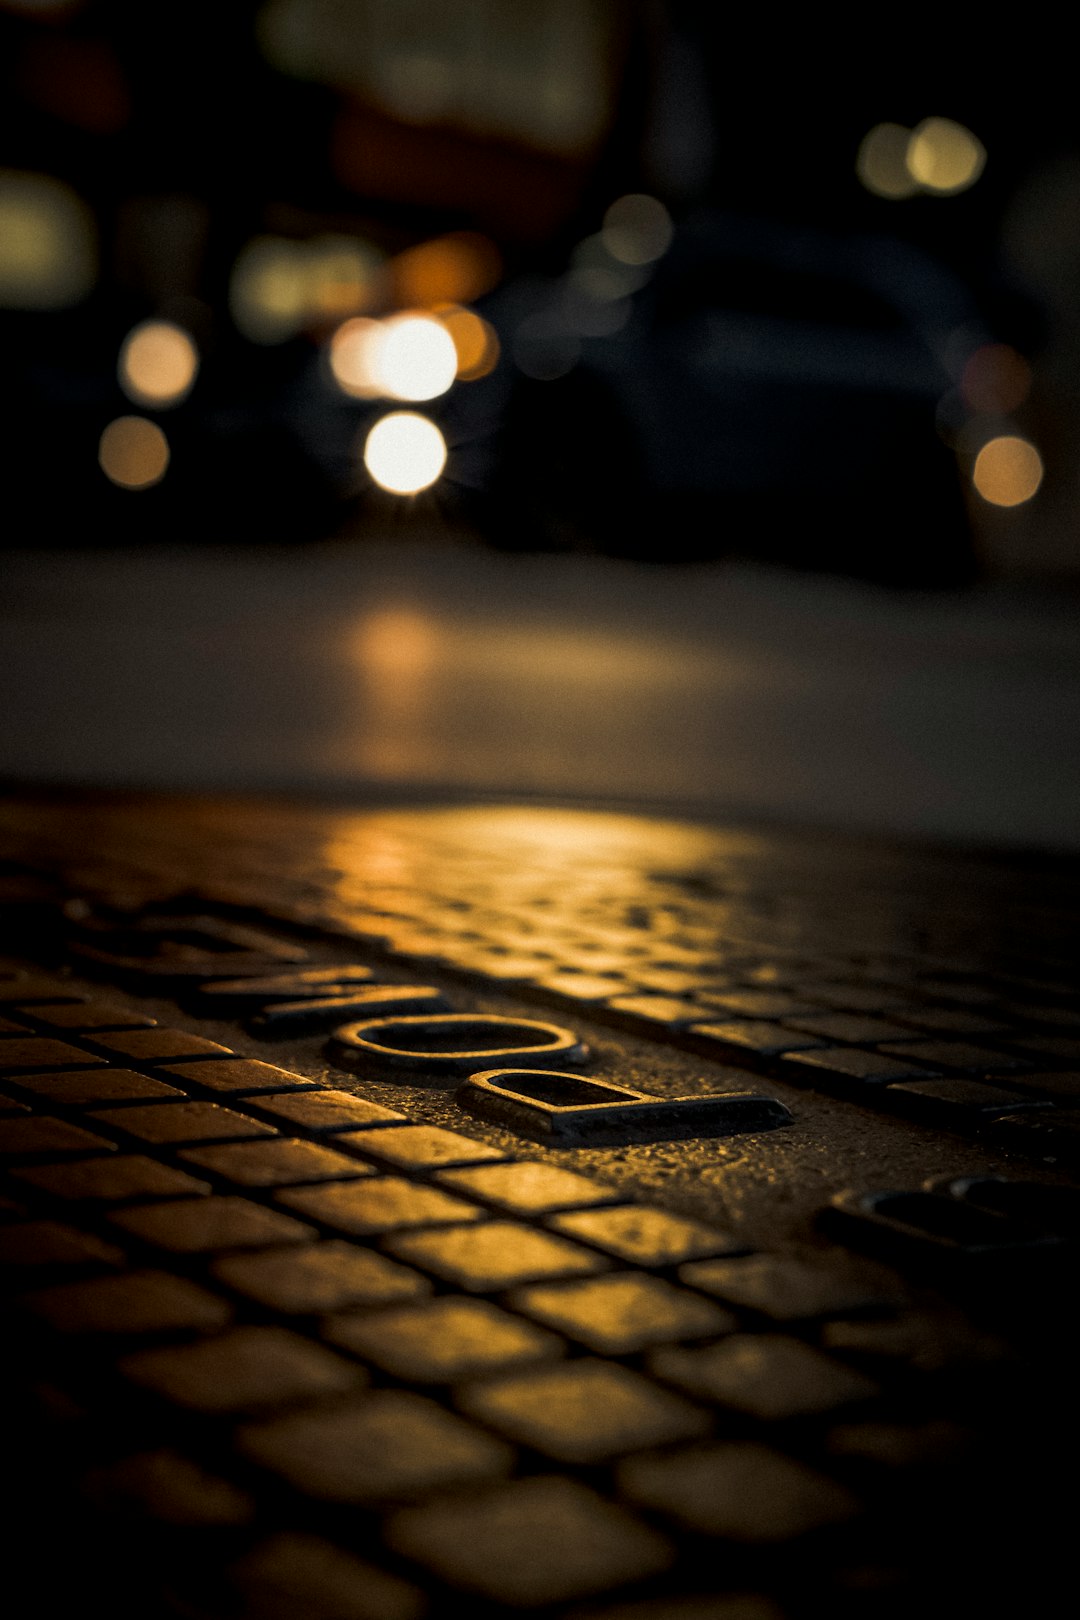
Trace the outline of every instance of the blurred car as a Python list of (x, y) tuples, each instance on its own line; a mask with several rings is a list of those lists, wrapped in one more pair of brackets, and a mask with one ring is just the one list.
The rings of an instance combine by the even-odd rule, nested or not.
[(670, 246), (637, 288), (619, 290), (617, 260), (609, 284), (570, 265), (562, 277), (503, 286), (486, 308), (516, 364), (447, 405), (448, 433), (467, 446), (486, 435), (490, 443), (483, 522), (502, 546), (594, 549), (656, 561), (701, 559), (733, 553), (900, 582), (953, 583), (971, 574), (973, 561), (956, 457), (938, 431), (937, 413), (967, 355), (992, 339), (965, 285), (926, 255), (900, 240), (810, 232), (767, 221), (698, 210), (677, 226)]

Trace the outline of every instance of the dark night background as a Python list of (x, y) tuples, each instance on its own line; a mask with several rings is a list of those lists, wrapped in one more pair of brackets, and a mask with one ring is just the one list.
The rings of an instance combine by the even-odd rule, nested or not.
[[(100, 274), (87, 296), (67, 310), (4, 310), (6, 485), (41, 543), (113, 537), (296, 541), (435, 520), (500, 546), (597, 551), (660, 560), (743, 554), (906, 583), (953, 583), (1017, 557), (1071, 571), (1072, 400), (1060, 383), (1071, 359), (1069, 315), (1057, 305), (1075, 250), (1061, 203), (1080, 157), (1073, 97), (1058, 90), (1046, 35), (995, 37), (987, 24), (755, 18), (718, 8), (651, 4), (579, 7), (602, 33), (596, 138), (559, 151), (465, 115), (404, 119), (343, 68), (334, 84), (296, 76), (266, 58), (267, 7), (8, 3), (0, 11), (5, 87), (0, 162), (9, 170), (62, 177), (94, 211)], [(498, 374), (431, 406), (457, 453), (443, 483), (409, 507), (357, 488), (350, 447), (371, 406), (335, 399), (313, 365), (326, 325), (268, 346), (247, 341), (228, 315), (229, 272), (246, 241), (266, 232), (295, 240), (354, 235), (386, 255), (461, 228), (482, 233), (500, 252), (503, 277), (480, 302), (504, 343)], [(676, 219), (676, 238), (615, 338), (588, 340), (569, 374), (536, 382), (514, 369), (513, 325), (623, 192), (658, 194)], [(1032, 541), (1016, 544), (1017, 522), (973, 507), (951, 417), (940, 412), (968, 344), (1009, 343), (1036, 366), (1020, 430), (1036, 439), (1047, 468)], [(135, 496), (107, 485), (93, 454), (103, 425), (126, 406), (114, 376), (118, 346), (134, 322), (159, 315), (179, 321), (198, 342), (203, 366), (193, 395), (167, 417), (173, 462), (164, 482)], [(561, 6), (316, 4), (277, 6), (334, 43), (344, 33), (438, 56), (458, 27), (490, 64), (529, 36), (508, 21), (568, 15)], [(984, 175), (963, 194), (886, 200), (862, 187), (854, 170), (860, 140), (883, 119), (911, 126), (936, 114), (972, 129), (989, 153)], [(923, 352), (936, 341), (938, 378), (906, 393), (858, 359), (846, 383), (777, 364), (775, 323), (795, 321), (841, 359), (869, 334), (889, 333)], [(705, 324), (733, 313), (764, 353), (731, 379), (694, 370)], [(899, 314), (896, 296), (913, 249), (945, 289), (915, 288)], [(956, 325), (950, 357), (941, 322)]]

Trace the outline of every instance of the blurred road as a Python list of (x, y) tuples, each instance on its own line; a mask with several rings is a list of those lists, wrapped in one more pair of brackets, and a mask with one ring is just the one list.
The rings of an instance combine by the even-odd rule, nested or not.
[(669, 571), (595, 558), (509, 557), (476, 548), (411, 542), (262, 553), (253, 550), (8, 553), (0, 567), (0, 668), (7, 720), (0, 735), (0, 773), (14, 781), (346, 793), (386, 787), (650, 802), (660, 807), (1004, 844), (1080, 849), (1080, 654), (1076, 598), (997, 584), (957, 595), (893, 594), (858, 583), (727, 565)]

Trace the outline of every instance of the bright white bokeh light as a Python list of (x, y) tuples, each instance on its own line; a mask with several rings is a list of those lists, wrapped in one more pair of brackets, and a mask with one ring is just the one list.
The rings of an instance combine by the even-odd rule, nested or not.
[(185, 398), (193, 386), (199, 367), (198, 351), (190, 335), (175, 323), (163, 320), (149, 320), (139, 324), (128, 334), (121, 348), (118, 365), (119, 380), (124, 391), (134, 402), (152, 408), (174, 406)]
[(441, 321), (431, 316), (407, 314), (395, 317), (382, 323), (377, 337), (371, 345), (371, 364), (373, 379), (379, 391), (390, 398), (413, 401), (430, 400), (446, 392), (454, 382), (458, 368), (457, 352), (453, 339)]
[(364, 464), (373, 479), (381, 488), (396, 494), (414, 494), (433, 485), (441, 474), (447, 460), (447, 445), (440, 430), (431, 420), (417, 412), (392, 412), (380, 419), (368, 433), (363, 452)]

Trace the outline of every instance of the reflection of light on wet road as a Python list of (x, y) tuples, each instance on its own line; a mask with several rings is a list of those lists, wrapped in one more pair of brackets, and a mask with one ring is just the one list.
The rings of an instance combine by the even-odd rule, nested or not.
[(0, 600), (0, 673), (13, 722), (0, 737), (0, 772), (21, 779), (188, 788), (258, 789), (344, 796), (387, 783), (404, 792), (485, 791), (704, 808), (839, 826), (1079, 847), (1074, 806), (1080, 789), (1080, 665), (1071, 597), (989, 590), (910, 599), (839, 581), (728, 567), (670, 572), (583, 558), (502, 558), (479, 550), (387, 544), (280, 554), (156, 550), (65, 554), (63, 569), (33, 553), (12, 555)]
[(594, 792), (627, 759), (651, 792), (663, 791), (663, 766), (633, 741), (668, 723), (683, 728), (703, 683), (715, 682), (726, 661), (719, 651), (613, 628), (574, 629), (542, 618), (509, 629), (496, 617), (477, 612), (466, 621), (410, 608), (385, 608), (363, 617), (350, 638), (349, 652), (359, 678), (361, 722), (354, 737), (339, 738), (348, 755), (335, 765), (385, 778), (402, 774), (418, 783), (458, 774), (477, 784), (519, 781), (529, 789), (586, 775)]

